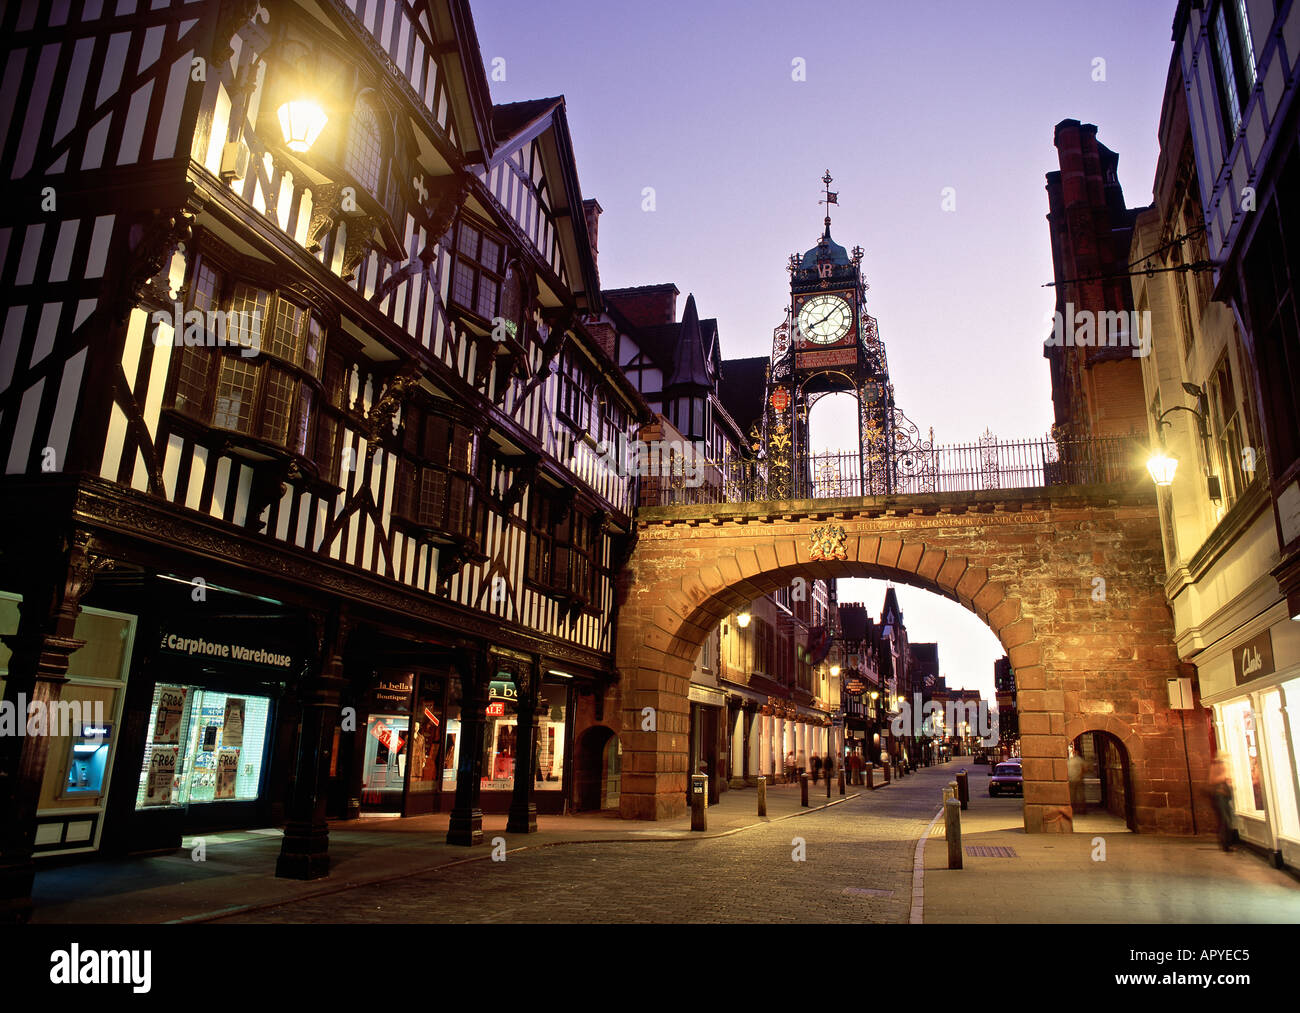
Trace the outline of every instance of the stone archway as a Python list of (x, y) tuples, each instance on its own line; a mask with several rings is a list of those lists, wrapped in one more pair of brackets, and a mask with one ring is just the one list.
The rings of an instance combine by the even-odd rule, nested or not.
[[(683, 812), (689, 727), (687, 696), (694, 654), (714, 625), (730, 612), (788, 583), (794, 577), (878, 577), (918, 586), (958, 601), (985, 621), (1007, 651), (1017, 678), (1025, 785), (1024, 821), (1027, 831), (1070, 832), (1072, 822), (1067, 773), (1067, 723), (1086, 716), (1109, 716), (1144, 745), (1129, 752), (1182, 757), (1173, 715), (1166, 706), (1165, 679), (1177, 673), (1171, 618), (1165, 598), (1157, 512), (1149, 490), (1068, 488), (1018, 491), (641, 509), (638, 538), (626, 575), (617, 638), (625, 733), (622, 814), (634, 818), (667, 818)], [(1170, 765), (1145, 764), (1133, 778), (1139, 830), (1190, 831), (1185, 774)]]

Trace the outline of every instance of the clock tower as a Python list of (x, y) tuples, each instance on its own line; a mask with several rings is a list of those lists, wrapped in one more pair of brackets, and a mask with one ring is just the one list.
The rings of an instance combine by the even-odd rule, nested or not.
[[(775, 330), (760, 433), (752, 434), (767, 463), (769, 485), (780, 498), (804, 498), (827, 494), (822, 479), (849, 495), (869, 495), (900, 491), (900, 480), (932, 460), (932, 441), (923, 444), (914, 425), (895, 407), (884, 346), (879, 337), (876, 320), (866, 312), (866, 284), (861, 271), (863, 248), (855, 247), (851, 255), (832, 238), (829, 208), (838, 202), (838, 194), (828, 189), (832, 179), (828, 171), (823, 178), (826, 213), (823, 233), (813, 248), (789, 260), (791, 279), (790, 302), (785, 321)], [(819, 461), (812, 453), (808, 427), (809, 411), (821, 396), (842, 392), (853, 393), (858, 401), (858, 455), (831, 454)], [(899, 453), (930, 454), (925, 458), (908, 457), (900, 462)], [(834, 474), (818, 474), (829, 467)]]

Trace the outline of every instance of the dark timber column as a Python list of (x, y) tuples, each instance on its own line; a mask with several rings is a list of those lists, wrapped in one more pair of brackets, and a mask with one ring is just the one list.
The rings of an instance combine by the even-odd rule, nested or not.
[(534, 795), (535, 779), (536, 717), (540, 678), (540, 662), (535, 658), (530, 661), (517, 663), (513, 668), (518, 695), (517, 704), (517, 753), (513, 791), (507, 825), (507, 833), (531, 833), (537, 831), (537, 808)]
[(458, 651), (454, 662), (461, 681), (461, 743), (454, 805), (450, 817), (446, 843), (469, 846), (482, 843), (482, 813), (479, 805), (481, 782), (486, 710), (490, 677), (485, 653), (480, 647)]
[(308, 880), (326, 877), (329, 873), (328, 828), (326, 817), (328, 775), (334, 728), (340, 717), (340, 700), (344, 682), (344, 648), (352, 626), (345, 613), (335, 612), (328, 616), (314, 615), (316, 630), (314, 657), (309, 660), (311, 670), (302, 681), (299, 691), (300, 721), (299, 743), (282, 847), (276, 866), (276, 877)]
[(5, 562), (13, 567), (13, 573), (27, 579), (23, 590), (17, 633), (2, 638), (12, 652), (6, 677), (5, 702), (13, 708), (15, 727), (27, 724), (29, 714), (42, 713), (46, 734), (0, 735), (0, 923), (21, 923), (30, 920), (34, 872), (33, 853), (37, 807), (45, 773), (50, 735), (59, 730), (49, 726), (59, 716), (58, 702), (67, 677), (70, 655), (86, 643), (73, 637), (81, 601), (99, 570), (112, 565), (111, 561), (94, 553), (91, 534), (77, 530), (70, 540), (63, 541), (58, 552), (32, 552), (21, 559), (6, 554)]

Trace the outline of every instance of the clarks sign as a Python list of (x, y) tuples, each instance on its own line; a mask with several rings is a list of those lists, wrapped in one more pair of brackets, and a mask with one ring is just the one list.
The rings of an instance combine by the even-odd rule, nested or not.
[(1249, 641), (1234, 648), (1233, 659), (1236, 681), (1238, 685), (1251, 680), (1272, 674), (1275, 670), (1274, 658), (1270, 631), (1266, 631)]

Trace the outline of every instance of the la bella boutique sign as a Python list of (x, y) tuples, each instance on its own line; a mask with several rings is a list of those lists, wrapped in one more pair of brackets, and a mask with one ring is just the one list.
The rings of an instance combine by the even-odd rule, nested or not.
[(1275, 670), (1274, 658), (1270, 631), (1266, 630), (1256, 637), (1234, 648), (1233, 659), (1236, 683), (1240, 685), (1251, 680), (1272, 674)]

